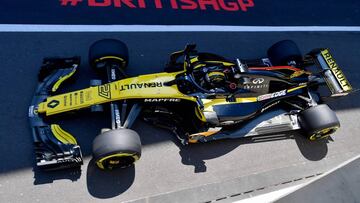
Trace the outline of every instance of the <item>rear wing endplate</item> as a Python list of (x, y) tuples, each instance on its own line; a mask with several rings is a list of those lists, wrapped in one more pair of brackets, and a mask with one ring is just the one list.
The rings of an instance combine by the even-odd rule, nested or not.
[(338, 65), (328, 49), (321, 49), (320, 51), (316, 53), (314, 57), (315, 57), (319, 64), (322, 70), (324, 78), (331, 92), (331, 96), (333, 97), (338, 96), (344, 96), (352, 92), (354, 90), (353, 89), (349, 81), (348, 81), (340, 67)]

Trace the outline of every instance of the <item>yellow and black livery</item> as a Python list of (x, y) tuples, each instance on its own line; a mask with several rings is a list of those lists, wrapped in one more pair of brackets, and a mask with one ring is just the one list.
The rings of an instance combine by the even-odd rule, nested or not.
[[(129, 60), (126, 44), (117, 40), (105, 39), (91, 45), (89, 57), (91, 66), (105, 75), (106, 79), (86, 88), (61, 94), (55, 94), (60, 85), (76, 73), (81, 60), (77, 57), (57, 59), (45, 58), (39, 76), (39, 84), (29, 110), (30, 123), (32, 128), (38, 166), (46, 168), (64, 168), (82, 164), (81, 151), (76, 139), (58, 125), (45, 123), (44, 118), (85, 109), (99, 111), (103, 105), (110, 105), (111, 127), (94, 139), (93, 154), (97, 166), (103, 169), (126, 166), (141, 158), (141, 143), (137, 133), (130, 129), (136, 118), (140, 116), (146, 121), (158, 126), (171, 130), (184, 144), (270, 133), (276, 133), (288, 130), (303, 130), (310, 140), (323, 138), (336, 131), (340, 125), (335, 113), (323, 103), (325, 98), (343, 96), (352, 92), (352, 88), (330, 53), (328, 49), (318, 49), (302, 57), (292, 41), (287, 40), (276, 43), (268, 50), (268, 58), (249, 60), (240, 59), (230, 60), (215, 54), (197, 52), (194, 45), (188, 45), (185, 49), (172, 54), (164, 72), (131, 77), (127, 77), (124, 72)], [(247, 129), (249, 123), (254, 122), (263, 115), (267, 115), (276, 110), (285, 112), (275, 119), (272, 125), (262, 121), (253, 128), (240, 133), (239, 129)], [(327, 116), (332, 121), (323, 121), (322, 114)], [(329, 91), (325, 93), (317, 91), (325, 87)], [(317, 121), (310, 120), (317, 115)]]

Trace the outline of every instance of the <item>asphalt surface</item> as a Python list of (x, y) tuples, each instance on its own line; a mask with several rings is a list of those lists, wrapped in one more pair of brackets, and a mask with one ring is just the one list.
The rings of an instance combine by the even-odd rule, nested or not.
[(229, 197), (243, 198), (303, 182), (322, 174), (342, 162), (360, 153), (359, 143), (360, 95), (356, 94), (331, 102), (330, 106), (335, 109), (342, 125), (341, 129), (330, 139), (317, 142), (310, 142), (295, 134), (279, 135), (270, 139), (246, 139), (222, 141), (181, 147), (171, 133), (148, 125), (140, 121), (136, 123), (134, 129), (138, 131), (143, 143), (143, 156), (136, 166), (127, 169), (105, 172), (98, 170), (91, 160), (91, 142), (101, 128), (109, 125), (108, 116), (92, 116), (84, 117), (74, 116), (69, 120), (61, 122), (64, 129), (75, 135), (82, 148), (85, 158), (81, 173), (69, 170), (54, 172), (42, 172), (34, 168), (35, 162), (31, 136), (27, 118), (27, 112), (36, 83), (37, 72), (44, 56), (66, 56), (81, 55), (83, 61), (76, 84), (65, 88), (69, 90), (88, 86), (90, 78), (97, 77), (87, 66), (87, 50), (91, 43), (102, 38), (117, 38), (126, 42), (130, 50), (130, 62), (128, 72), (131, 75), (160, 72), (166, 62), (169, 52), (182, 49), (187, 42), (197, 42), (199, 50), (213, 52), (229, 57), (254, 58), (264, 56), (268, 47), (275, 42), (284, 39), (294, 39), (305, 53), (316, 47), (330, 47), (335, 58), (354, 87), (360, 87), (360, 60), (360, 32), (342, 32), (324, 33), (320, 32), (258, 33), (203, 33), (0, 33), (0, 59), (1, 63), (0, 76), (1, 85), (0, 114), (0, 202), (82, 202), (106, 200), (110, 202), (130, 201), (145, 202), (202, 202), (225, 199)]
[[(349, 162), (336, 169), (317, 178), (292, 193), (285, 196), (274, 202), (279, 203), (285, 203), (289, 202), (293, 203), (312, 202), (356, 202), (360, 199), (360, 195), (357, 188), (360, 188), (360, 157), (357, 156)], [(325, 195), (317, 195), (319, 194), (327, 194)]]

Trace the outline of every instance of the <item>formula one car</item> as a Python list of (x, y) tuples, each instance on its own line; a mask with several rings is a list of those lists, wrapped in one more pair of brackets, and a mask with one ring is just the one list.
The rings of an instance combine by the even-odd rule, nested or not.
[(127, 77), (124, 71), (129, 61), (128, 48), (123, 42), (113, 39), (105, 39), (96, 42), (90, 47), (89, 60), (90, 66), (104, 76), (105, 80), (91, 80), (88, 88), (61, 94), (55, 94), (62, 83), (75, 74), (80, 64), (80, 57), (64, 58), (45, 58), (38, 77), (39, 83), (29, 110), (29, 114), (36, 154), (37, 166), (46, 169), (58, 169), (82, 165), (81, 151), (76, 139), (57, 124), (48, 123), (50, 118), (62, 114), (86, 109), (92, 112), (110, 111), (111, 119), (111, 128), (106, 128), (93, 140), (93, 159), (99, 168), (108, 169), (130, 166), (141, 157), (141, 144), (139, 135), (130, 128), (139, 116), (149, 123), (171, 130), (183, 144), (206, 142), (213, 140), (279, 133), (287, 131), (300, 130), (311, 140), (326, 138), (341, 126), (334, 112), (323, 102), (328, 98), (334, 98), (348, 95), (353, 89), (330, 53), (329, 49), (316, 49), (303, 56), (294, 42), (289, 40), (279, 41), (268, 50), (268, 57), (254, 60), (237, 59), (231, 60), (215, 54), (198, 52), (195, 45), (187, 45), (185, 49), (172, 54), (164, 72), (133, 77)]

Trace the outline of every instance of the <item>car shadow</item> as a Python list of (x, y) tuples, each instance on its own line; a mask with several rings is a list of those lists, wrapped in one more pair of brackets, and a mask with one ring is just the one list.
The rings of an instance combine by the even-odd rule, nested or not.
[(180, 144), (176, 139), (176, 143), (180, 150), (179, 154), (181, 157), (181, 162), (186, 165), (194, 166), (194, 173), (202, 173), (207, 171), (206, 160), (213, 159), (224, 155), (230, 152), (238, 147), (245, 142), (241, 139), (235, 140), (229, 140), (215, 141), (207, 143), (204, 143), (185, 145)]
[(129, 189), (133, 183), (135, 178), (135, 165), (125, 168), (121, 169), (117, 169), (110, 171), (105, 171), (98, 168), (92, 159), (87, 166), (87, 188), (89, 193), (93, 196), (97, 198), (104, 199), (111, 198), (119, 195), (123, 193)]
[(203, 143), (192, 145), (182, 145), (177, 141), (175, 140), (176, 145), (180, 148), (179, 154), (182, 159), (182, 163), (185, 165), (190, 165), (194, 166), (194, 173), (199, 173), (206, 172), (207, 170), (206, 164), (205, 160), (213, 159), (224, 155), (230, 152), (238, 147), (242, 145), (249, 144), (253, 144), (263, 142), (270, 142), (288, 139), (293, 139), (296, 143), (302, 155), (307, 159), (313, 161), (318, 161), (326, 157), (328, 150), (327, 143), (333, 139), (329, 138), (316, 141), (311, 141), (306, 138), (299, 132), (290, 132), (282, 134), (272, 134), (260, 136), (256, 136), (243, 138), (214, 141), (210, 143)]
[[(217, 158), (229, 153), (241, 145), (252, 144), (263, 142), (273, 142), (287, 139), (291, 139), (295, 141), (302, 155), (307, 159), (313, 161), (318, 161), (326, 157), (328, 150), (327, 144), (332, 141), (331, 137), (316, 141), (311, 141), (306, 138), (299, 132), (294, 131), (282, 134), (272, 134), (261, 136), (257, 136), (234, 139), (221, 140), (198, 144), (182, 145), (178, 139), (165, 129), (157, 128), (143, 121), (140, 121), (135, 123), (135, 130), (143, 132), (141, 137), (143, 146), (166, 141), (172, 141), (179, 149), (182, 164), (187, 165), (194, 166), (194, 173), (202, 173), (207, 171), (206, 160)], [(131, 186), (135, 176), (135, 171), (134, 167), (127, 169), (120, 169), (108, 172), (98, 169), (91, 160), (87, 167), (87, 181), (89, 193), (98, 198), (109, 198), (120, 194), (124, 192)], [(41, 171), (34, 166), (34, 185), (52, 183), (54, 180), (67, 179), (75, 181), (81, 177), (81, 169), (72, 169), (57, 171)], [(83, 145), (84, 155), (87, 156), (91, 154), (91, 141)], [(90, 132), (95, 129), (89, 129)]]
[(304, 136), (298, 132), (294, 135), (295, 141), (302, 155), (307, 159), (311, 161), (318, 161), (326, 157), (326, 156), (328, 152), (328, 148), (327, 144), (332, 141), (334, 140), (330, 137), (327, 138), (314, 141), (311, 141)]
[(45, 171), (40, 169), (35, 166), (33, 167), (34, 177), (34, 183), (32, 184), (37, 185), (53, 183), (55, 180), (68, 179), (66, 180), (77, 181), (80, 177), (82, 172), (80, 167), (76, 168), (71, 168), (62, 170), (52, 171)]

